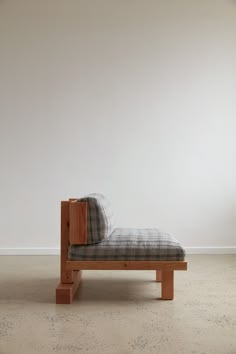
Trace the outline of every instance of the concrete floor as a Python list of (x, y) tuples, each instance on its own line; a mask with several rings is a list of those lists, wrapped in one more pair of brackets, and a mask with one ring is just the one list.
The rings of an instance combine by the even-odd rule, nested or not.
[(94, 354), (98, 353), (109, 354), (157, 353), (164, 354), (236, 354), (236, 255), (221, 255), (207, 256), (188, 256), (189, 268), (187, 272), (181, 271), (175, 272), (175, 301), (161, 301), (157, 299), (160, 295), (160, 285), (155, 282), (155, 271), (84, 271), (83, 280), (72, 305), (55, 305), (54, 299), (55, 288), (58, 282), (59, 266), (59, 258), (55, 256), (47, 257), (43, 256), (33, 257), (0, 257), (0, 354), (79, 353)]

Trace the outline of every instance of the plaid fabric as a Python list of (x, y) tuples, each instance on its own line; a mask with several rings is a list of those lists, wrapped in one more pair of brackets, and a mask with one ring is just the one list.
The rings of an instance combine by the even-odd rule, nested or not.
[(69, 246), (68, 256), (70, 260), (145, 260), (168, 261), (176, 261), (184, 260), (185, 254), (184, 250), (175, 238), (166, 233), (164, 233), (157, 229), (138, 229), (116, 228), (108, 239), (103, 240), (98, 244), (81, 246), (73, 245)]
[(81, 202), (87, 202), (88, 207), (87, 226), (87, 243), (90, 244), (97, 243), (110, 236), (114, 229), (115, 225), (114, 216), (109, 203), (107, 199), (103, 195), (97, 194), (91, 194), (76, 201)]

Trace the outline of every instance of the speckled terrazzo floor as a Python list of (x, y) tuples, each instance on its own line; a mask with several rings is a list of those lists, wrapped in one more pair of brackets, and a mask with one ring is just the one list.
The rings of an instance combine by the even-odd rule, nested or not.
[(83, 280), (72, 305), (54, 305), (55, 288), (58, 282), (59, 258), (55, 256), (22, 257), (0, 257), (0, 354), (76, 353), (131, 354), (137, 353), (184, 354), (236, 354), (236, 255), (195, 256), (188, 256), (189, 270), (175, 273), (175, 301), (159, 301), (160, 285), (154, 282), (155, 274), (151, 271), (88, 271), (83, 273)]

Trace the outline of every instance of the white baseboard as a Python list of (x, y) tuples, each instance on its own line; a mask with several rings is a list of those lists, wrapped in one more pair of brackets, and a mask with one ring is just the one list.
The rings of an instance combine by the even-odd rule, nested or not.
[(223, 246), (221, 247), (185, 247), (186, 253), (190, 255), (191, 254), (236, 254), (236, 246), (226, 247), (227, 246)]
[(24, 255), (28, 256), (33, 255), (31, 256), (38, 255), (60, 255), (60, 249), (58, 248), (0, 248), (0, 255), (7, 255), (11, 256), (20, 255)]
[[(58, 248), (0, 248), (0, 255), (4, 256), (9, 255), (7, 256), (24, 255), (28, 256), (33, 255), (31, 256), (40, 255), (59, 255), (60, 253), (60, 249)], [(193, 254), (236, 254), (236, 246), (234, 246), (228, 247), (224, 246), (222, 247), (185, 247), (185, 248), (187, 255)]]

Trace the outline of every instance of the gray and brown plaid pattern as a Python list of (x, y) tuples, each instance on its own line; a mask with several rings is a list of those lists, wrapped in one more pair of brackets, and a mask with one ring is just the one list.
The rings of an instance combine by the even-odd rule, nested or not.
[(105, 239), (110, 236), (113, 231), (115, 227), (114, 215), (110, 206), (109, 202), (103, 195), (94, 193), (82, 198), (76, 201), (83, 202), (87, 202), (88, 207), (87, 226), (87, 243), (92, 244), (97, 243)]
[(185, 251), (181, 245), (177, 241), (174, 237), (157, 229), (138, 229), (116, 228), (110, 236), (110, 237), (97, 244), (89, 245), (72, 245), (69, 247), (68, 256), (70, 260), (143, 260), (166, 261), (179, 261), (184, 260), (185, 255)]

